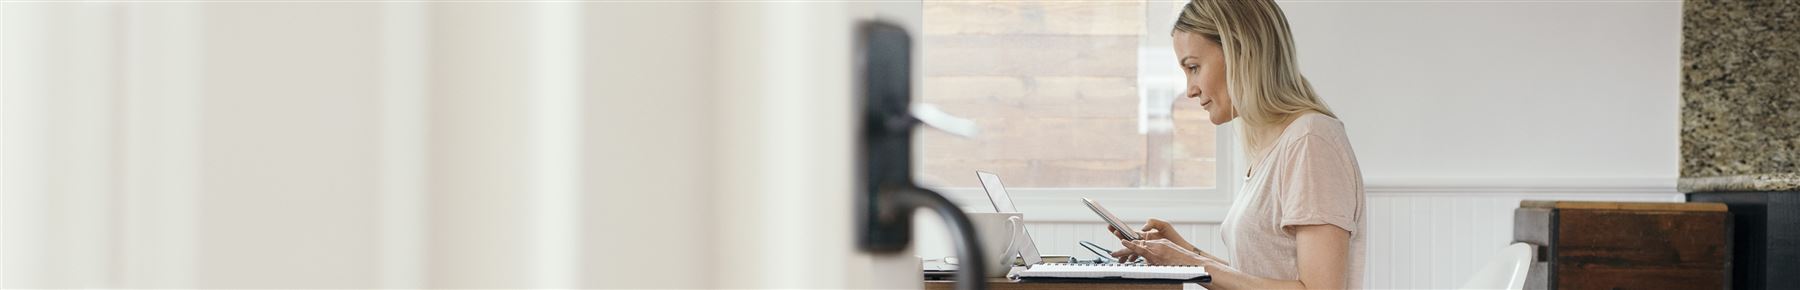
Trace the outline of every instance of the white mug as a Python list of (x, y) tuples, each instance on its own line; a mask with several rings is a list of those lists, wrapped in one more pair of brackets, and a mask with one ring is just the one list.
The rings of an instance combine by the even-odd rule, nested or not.
[[(1004, 277), (1011, 268), (1019, 250), (1017, 241), (1023, 234), (1025, 226), (1022, 213), (1016, 212), (980, 212), (978, 213), (967, 213), (976, 233), (978, 240), (987, 262), (983, 267), (988, 277)], [(971, 265), (960, 265), (966, 267)]]

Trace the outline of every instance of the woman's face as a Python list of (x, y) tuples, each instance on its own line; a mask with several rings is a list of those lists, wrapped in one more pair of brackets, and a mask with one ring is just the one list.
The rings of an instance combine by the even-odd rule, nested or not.
[(1178, 63), (1186, 77), (1186, 97), (1198, 100), (1203, 108), (1208, 112), (1210, 121), (1216, 125), (1225, 123), (1236, 117), (1226, 85), (1225, 68), (1222, 49), (1219, 44), (1197, 33), (1175, 32), (1173, 38), (1173, 44)]

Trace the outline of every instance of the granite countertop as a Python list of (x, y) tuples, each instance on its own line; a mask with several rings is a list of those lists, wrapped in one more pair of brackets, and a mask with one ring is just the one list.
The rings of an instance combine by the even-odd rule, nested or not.
[(1685, 1), (1683, 10), (1681, 112), (1681, 156), (1679, 189), (1684, 192), (1729, 191), (1800, 191), (1800, 1)]
[(1800, 193), (1800, 174), (1790, 173), (1783, 173), (1779, 174), (1760, 174), (1708, 177), (1684, 177), (1679, 179), (1677, 187), (1680, 192), (1727, 192), (1750, 191), (1780, 191)]

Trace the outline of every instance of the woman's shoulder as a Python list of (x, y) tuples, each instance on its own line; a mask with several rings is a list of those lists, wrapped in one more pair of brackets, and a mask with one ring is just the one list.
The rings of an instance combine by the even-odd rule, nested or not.
[(1343, 123), (1334, 117), (1314, 112), (1308, 112), (1298, 117), (1289, 124), (1287, 129), (1289, 134), (1284, 134), (1279, 143), (1298, 143), (1302, 141), (1322, 140), (1335, 143), (1341, 143), (1348, 146), (1348, 138), (1345, 132)]
[(1358, 171), (1354, 151), (1345, 132), (1343, 123), (1334, 117), (1318, 113), (1308, 113), (1297, 118), (1288, 126), (1291, 131), (1280, 139), (1278, 146), (1286, 157), (1287, 162), (1297, 162), (1301, 160), (1321, 161), (1308, 163), (1320, 166), (1341, 166), (1353, 175)]

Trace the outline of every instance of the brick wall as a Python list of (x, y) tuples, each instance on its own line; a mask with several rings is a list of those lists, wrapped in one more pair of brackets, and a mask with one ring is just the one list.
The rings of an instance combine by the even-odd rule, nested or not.
[(978, 186), (973, 170), (984, 170), (1000, 174), (1010, 187), (1138, 187), (1163, 185), (1147, 183), (1146, 154), (1158, 146), (1170, 149), (1167, 158), (1173, 168), (1172, 187), (1211, 187), (1213, 183), (1213, 130), (1196, 104), (1177, 104), (1176, 130), (1172, 138), (1151, 138), (1138, 132), (1138, 50), (1144, 29), (1144, 3), (1137, 1), (1101, 2), (1022, 2), (925, 1), (921, 69), (924, 76), (922, 101), (935, 104), (952, 114), (977, 120), (983, 131), (976, 139), (962, 139), (936, 132), (923, 132), (918, 141), (922, 148), (920, 180), (953, 188)]

